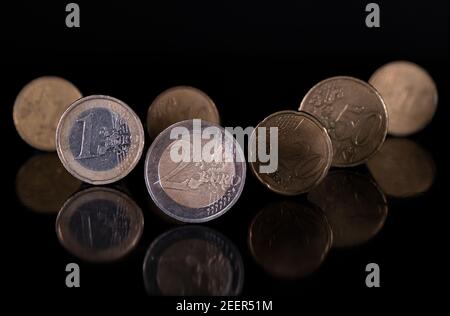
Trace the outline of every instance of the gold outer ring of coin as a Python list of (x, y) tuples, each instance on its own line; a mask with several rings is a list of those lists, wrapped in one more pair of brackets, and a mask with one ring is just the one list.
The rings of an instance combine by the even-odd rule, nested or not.
[[(194, 119), (198, 118), (207, 121), (209, 121), (216, 124), (221, 125), (220, 115), (218, 111), (217, 107), (212, 99), (206, 93), (199, 89), (191, 86), (184, 85), (180, 85), (169, 88), (161, 92), (153, 101), (148, 109), (147, 114), (147, 131), (151, 138), (154, 139), (165, 129), (175, 123), (190, 119)], [(172, 122), (159, 131), (155, 131), (151, 124), (153, 120), (157, 119), (153, 113), (154, 110), (159, 101), (171, 93), (178, 90), (184, 90), (188, 90), (202, 96), (207, 102), (209, 106), (213, 113), (214, 119), (209, 119), (202, 117), (183, 117), (182, 119)]]
[(379, 92), (369, 83), (357, 78), (349, 76), (335, 76), (323, 80), (317, 83), (311, 88), (309, 90), (303, 98), (301, 102), (299, 107), (299, 111), (304, 111), (304, 103), (310, 95), (310, 94), (314, 93), (317, 88), (318, 87), (330, 81), (342, 79), (347, 80), (353, 81), (363, 85), (373, 92), (378, 98), (381, 102), (383, 110), (384, 109), (383, 113), (385, 114), (386, 120), (386, 127), (383, 131), (382, 140), (372, 152), (372, 153), (361, 159), (352, 163), (332, 163), (332, 167), (352, 167), (360, 165), (365, 163), (377, 153), (381, 148), (386, 138), (388, 131), (388, 126), (389, 118), (387, 108), (384, 100)]
[(328, 154), (328, 158), (325, 167), (320, 176), (314, 183), (305, 189), (291, 192), (280, 190), (274, 187), (262, 179), (261, 175), (255, 170), (255, 162), (249, 162), (251, 171), (257, 178), (260, 182), (270, 190), (276, 193), (288, 196), (294, 196), (302, 194), (308, 192), (312, 188), (323, 180), (327, 174), (331, 164), (333, 156), (332, 143), (330, 138), (326, 129), (319, 120), (309, 113), (302, 111), (284, 110), (273, 113), (267, 117), (257, 125), (251, 135), (250, 140), (252, 141), (255, 136), (255, 132), (260, 125), (261, 125), (277, 115), (286, 114), (302, 115), (308, 119), (320, 129), (325, 137), (325, 141), (327, 145)]
[[(13, 108), (13, 119), (15, 127), (20, 137), (29, 145), (37, 149), (50, 152), (56, 150), (54, 134), (60, 117), (72, 102), (82, 97), (81, 93), (75, 85), (69, 81), (63, 78), (55, 76), (43, 76), (32, 80), (24, 86), (16, 97)], [(42, 101), (42, 96), (45, 88), (50, 86), (58, 88), (52, 91), (62, 98), (67, 99), (67, 104), (58, 104), (50, 103)], [(30, 102), (26, 101), (27, 97), (33, 96), (38, 97), (37, 93), (41, 93), (38, 101)], [(34, 88), (39, 87), (38, 92)], [(60, 107), (55, 106), (60, 105)]]
[[(74, 102), (63, 114), (60, 119), (56, 132), (56, 147), (58, 155), (63, 165), (69, 173), (70, 173), (75, 177), (85, 182), (95, 185), (109, 184), (117, 181), (128, 175), (135, 167), (141, 158), (144, 146), (144, 132), (142, 124), (139, 118), (133, 110), (126, 104), (122, 101), (113, 97), (102, 95), (93, 95), (84, 97)], [(63, 131), (63, 126), (64, 122), (71, 113), (74, 110), (83, 103), (93, 99), (100, 99), (119, 104), (129, 115), (136, 127), (136, 131), (138, 134), (138, 139), (135, 145), (137, 153), (134, 156), (125, 171), (120, 172), (118, 175), (112, 177), (107, 174), (112, 172), (110, 171), (102, 171), (100, 174), (104, 176), (99, 179), (93, 179), (84, 175), (79, 172), (68, 162), (63, 149), (61, 135)], [(86, 171), (92, 175), (96, 173), (96, 171), (90, 171)], [(80, 168), (84, 169), (88, 170), (83, 167)]]

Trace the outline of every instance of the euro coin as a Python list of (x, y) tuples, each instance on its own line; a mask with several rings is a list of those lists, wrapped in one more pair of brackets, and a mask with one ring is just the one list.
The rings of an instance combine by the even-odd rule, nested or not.
[(141, 122), (133, 110), (120, 100), (108, 96), (92, 95), (78, 100), (70, 106), (62, 116), (58, 125), (56, 136), (57, 150), (58, 155), (65, 168), (74, 176), (82, 181), (94, 184), (105, 184), (117, 181), (126, 176), (136, 165), (141, 157), (144, 145), (144, 132)]
[(58, 122), (61, 116), (68, 107), (76, 100), (82, 96), (79, 90), (71, 83), (63, 78), (55, 77), (40, 77), (27, 84), (19, 93), (15, 101), (13, 109), (13, 117), (15, 126), (22, 139), (34, 148), (45, 151), (55, 151), (56, 147), (55, 142), (55, 134)]
[(333, 166), (342, 167), (354, 166), (364, 163), (379, 150), (387, 134), (387, 111), (383, 100), (379, 93), (370, 85), (358, 79), (351, 77), (340, 76), (323, 80), (310, 89), (301, 102), (299, 109), (312, 114), (319, 119), (326, 128), (333, 144)]

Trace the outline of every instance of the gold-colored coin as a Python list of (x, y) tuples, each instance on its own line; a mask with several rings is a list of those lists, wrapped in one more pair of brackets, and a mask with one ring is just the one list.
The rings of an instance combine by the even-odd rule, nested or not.
[(310, 89), (301, 102), (299, 110), (305, 111), (317, 117), (326, 128), (331, 139), (333, 147), (333, 159), (332, 166), (341, 167), (349, 167), (364, 163), (377, 152), (383, 143), (387, 133), (387, 126), (388, 120), (386, 107), (380, 94), (370, 85), (356, 78), (344, 76), (338, 76), (326, 79), (318, 83)]
[(388, 133), (397, 136), (406, 136), (419, 131), (425, 127), (432, 119), (437, 107), (438, 93), (434, 82), (430, 75), (421, 67), (413, 63), (404, 61), (395, 61), (387, 64), (377, 69), (368, 82), (375, 87), (384, 99), (389, 116)]
[(149, 108), (147, 116), (147, 127), (150, 137), (153, 139), (162, 131), (173, 124), (186, 120), (193, 119), (200, 119), (215, 123), (220, 125), (220, 119), (218, 111), (214, 103), (209, 96), (197, 88), (186, 86), (177, 86), (164, 91), (158, 95)]
[[(332, 160), (332, 144), (326, 130), (316, 118), (306, 112), (288, 111), (280, 111), (269, 116), (257, 125), (250, 138), (250, 144), (256, 143), (256, 147), (250, 146), (250, 155), (251, 159), (250, 164), (252, 171), (261, 182), (272, 191), (285, 195), (296, 195), (307, 192), (324, 178), (330, 168)], [(263, 151), (266, 153), (270, 151), (277, 155), (278, 167), (272, 172), (263, 172), (261, 167), (265, 165), (258, 156), (260, 149), (254, 150), (264, 145), (260, 138), (265, 136), (265, 147)], [(274, 126), (278, 131), (278, 144), (271, 144), (270, 137), (270, 131)]]
[(58, 122), (61, 116), (68, 107), (76, 100), (82, 97), (80, 91), (71, 83), (63, 78), (46, 76), (38, 78), (30, 82), (21, 90), (16, 99), (13, 110), (13, 117), (15, 126), (19, 134), (23, 140), (36, 149), (47, 151), (55, 151), (55, 134)]

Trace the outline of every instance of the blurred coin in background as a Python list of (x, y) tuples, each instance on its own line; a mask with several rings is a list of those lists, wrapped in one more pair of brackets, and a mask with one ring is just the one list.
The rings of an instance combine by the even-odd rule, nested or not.
[(53, 151), (56, 149), (55, 142), (55, 135), (58, 122), (61, 116), (68, 107), (76, 100), (82, 97), (80, 91), (70, 82), (62, 78), (57, 77), (45, 76), (36, 79), (27, 84), (19, 93), (15, 101), (13, 109), (13, 117), (15, 126), (19, 134), (23, 140), (36, 149), (47, 151)]
[(148, 110), (147, 119), (147, 128), (150, 136), (153, 140), (158, 134), (171, 125), (178, 122), (190, 119), (202, 119), (213, 123), (220, 124), (220, 119), (218, 111), (214, 103), (207, 94), (196, 88), (188, 86), (177, 86), (161, 92), (152, 103)]
[(368, 82), (375, 87), (384, 99), (387, 108), (389, 120), (388, 129), (389, 134), (396, 136), (406, 136), (417, 132), (423, 129), (432, 119), (437, 108), (438, 96), (436, 85), (430, 75), (421, 67), (413, 63), (405, 61), (396, 61), (384, 65), (374, 72)]

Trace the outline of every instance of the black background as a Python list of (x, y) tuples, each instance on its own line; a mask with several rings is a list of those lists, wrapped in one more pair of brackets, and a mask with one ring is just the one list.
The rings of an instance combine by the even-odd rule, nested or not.
[[(10, 292), (40, 298), (118, 296), (126, 298), (146, 298), (142, 275), (142, 264), (146, 251), (152, 240), (174, 225), (162, 221), (148, 210), (148, 196), (144, 183), (142, 163), (123, 181), (143, 211), (145, 218), (145, 232), (136, 250), (117, 264), (93, 265), (72, 257), (57, 241), (54, 226), (55, 216), (38, 214), (24, 208), (16, 198), (14, 184), (17, 171), (31, 156), (38, 153), (21, 140), (15, 130), (12, 119), (12, 105), (17, 94), (28, 81), (43, 75), (57, 75), (72, 81), (84, 95), (105, 94), (119, 98), (131, 106), (145, 123), (147, 107), (162, 90), (180, 84), (198, 87), (210, 95), (218, 107), (224, 126), (254, 126), (269, 114), (281, 109), (297, 109), (303, 95), (317, 82), (333, 75), (349, 75), (367, 80), (375, 69), (387, 62), (400, 59), (413, 61), (427, 69), (435, 80), (439, 93), (438, 110), (431, 125), (412, 138), (430, 151), (437, 165), (437, 176), (431, 190), (421, 196), (405, 200), (389, 199), (389, 213), (384, 227), (374, 239), (360, 247), (331, 251), (323, 266), (311, 276), (296, 282), (272, 279), (252, 260), (247, 243), (248, 226), (256, 213), (266, 205), (281, 198), (260, 185), (251, 173), (247, 173), (247, 182), (240, 200), (226, 215), (208, 224), (230, 238), (239, 249), (244, 259), (246, 276), (242, 294), (263, 297), (286, 295), (351, 298), (360, 297), (394, 297), (399, 293), (417, 293), (435, 286), (441, 275), (442, 244), (446, 234), (444, 217), (447, 209), (442, 198), (448, 167), (446, 152), (448, 141), (448, 52), (449, 10), (447, 1), (377, 1), (381, 8), (381, 28), (368, 29), (365, 25), (365, 6), (369, 1), (294, 1), (286, 2), (208, 1), (163, 1), (79, 2), (81, 10), (81, 29), (65, 28), (65, 2), (30, 1), (1, 5), (1, 116), (3, 193), (2, 220), (5, 250), (2, 260), (7, 266), (3, 271)], [(365, 267), (371, 261), (381, 265), (381, 289), (365, 289)], [(81, 270), (81, 289), (65, 288), (65, 265), (70, 262), (79, 262)], [(296, 305), (297, 300), (288, 300), (286, 304)], [(355, 169), (365, 173), (363, 166)]]

